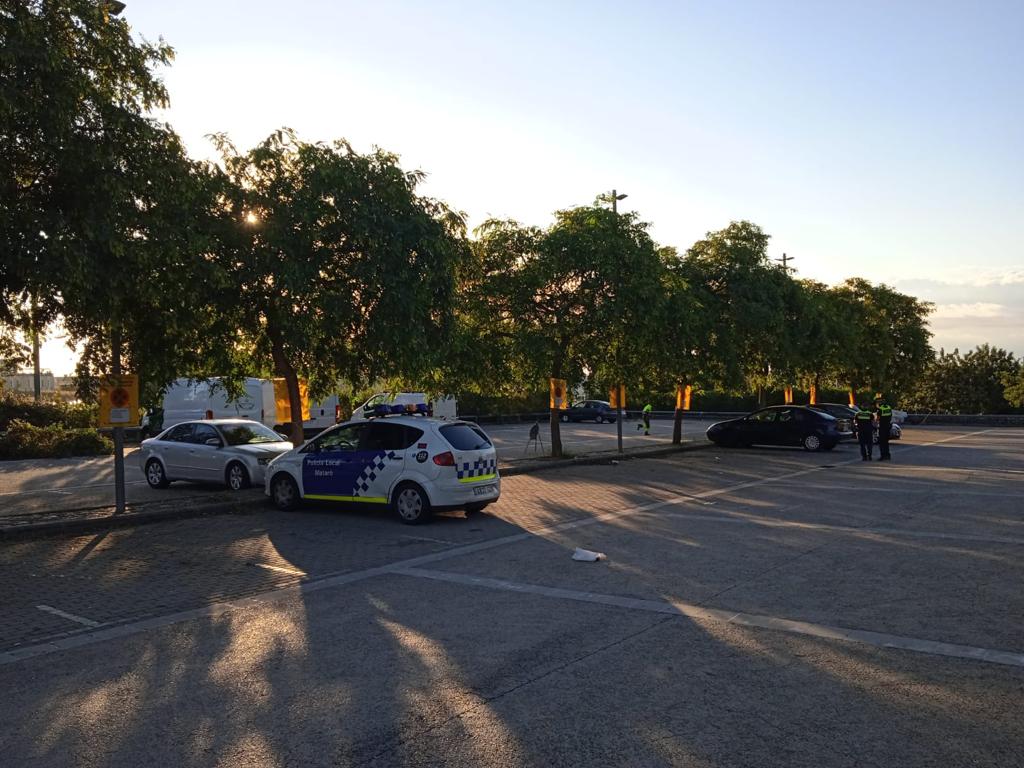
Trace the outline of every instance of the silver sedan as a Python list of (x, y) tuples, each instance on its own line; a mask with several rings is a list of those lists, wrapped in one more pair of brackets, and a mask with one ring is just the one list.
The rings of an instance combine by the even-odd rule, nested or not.
[(143, 441), (139, 453), (139, 461), (149, 485), (154, 488), (166, 488), (171, 481), (180, 480), (223, 483), (233, 490), (241, 490), (253, 484), (263, 485), (266, 466), (276, 457), (292, 449), (292, 444), (259, 422), (236, 419), (221, 419), (183, 422), (170, 427), (154, 437)]

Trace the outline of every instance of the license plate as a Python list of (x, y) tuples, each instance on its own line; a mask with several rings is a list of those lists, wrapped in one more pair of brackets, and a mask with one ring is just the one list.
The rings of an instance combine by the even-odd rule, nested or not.
[(495, 485), (484, 485), (474, 487), (474, 492), (476, 496), (485, 495), (489, 495), (495, 493)]

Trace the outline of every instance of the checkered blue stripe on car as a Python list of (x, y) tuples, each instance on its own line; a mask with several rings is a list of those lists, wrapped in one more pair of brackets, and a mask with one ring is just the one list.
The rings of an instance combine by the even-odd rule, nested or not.
[(388, 451), (390, 452), (377, 454), (370, 459), (360, 474), (356, 479), (353, 489), (353, 496), (361, 496), (365, 495), (377, 477), (387, 465), (385, 460), (394, 458), (398, 455), (393, 451)]
[(458, 480), (496, 474), (496, 457), (487, 459), (477, 459), (472, 462), (463, 462), (457, 465), (457, 474)]

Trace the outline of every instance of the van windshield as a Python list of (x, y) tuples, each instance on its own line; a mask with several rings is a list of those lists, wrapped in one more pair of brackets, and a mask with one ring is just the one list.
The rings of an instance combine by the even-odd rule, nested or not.
[(237, 445), (256, 444), (285, 441), (282, 436), (262, 424), (254, 423), (247, 423), (243, 424), (235, 424), (219, 425), (228, 445), (237, 446)]

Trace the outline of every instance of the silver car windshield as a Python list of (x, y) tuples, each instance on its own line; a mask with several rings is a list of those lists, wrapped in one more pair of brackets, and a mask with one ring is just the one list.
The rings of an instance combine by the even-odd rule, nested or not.
[(232, 424), (220, 425), (220, 429), (223, 434), (228, 445), (234, 446), (252, 444), (258, 444), (283, 441), (283, 437), (262, 424)]

